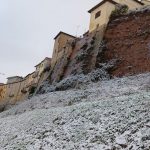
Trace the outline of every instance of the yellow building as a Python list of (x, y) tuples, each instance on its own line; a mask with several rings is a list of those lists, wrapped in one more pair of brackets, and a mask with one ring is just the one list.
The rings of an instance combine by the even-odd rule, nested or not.
[(33, 87), (37, 87), (38, 80), (34, 78), (35, 72), (29, 74), (25, 77), (24, 78), (21, 82), (19, 92), (18, 93), (20, 94), (18, 94), (16, 99), (20, 101), (21, 100), (27, 99), (29, 95), (30, 89)]
[(30, 93), (31, 89), (36, 88), (38, 85), (39, 80), (41, 75), (44, 71), (44, 70), (48, 68), (50, 69), (51, 63), (51, 58), (46, 57), (44, 60), (37, 65), (34, 67), (36, 67), (36, 71), (27, 75), (27, 76), (23, 78), (23, 77), (16, 76), (10, 77), (7, 78), (7, 83), (5, 84), (0, 83), (0, 104), (14, 104), (18, 101), (20, 101), (28, 98), (28, 97)]
[(1, 83), (0, 84), (0, 103), (4, 101), (6, 96), (6, 85)]
[(29, 74), (23, 79), (25, 80), (24, 87), (26, 88), (30, 87), (33, 83), (34, 81), (34, 77), (33, 79), (34, 72)]
[(6, 89), (5, 98), (5, 102), (11, 104), (15, 104), (18, 99), (17, 100), (18, 97), (20, 88), (23, 78), (18, 76), (14, 76), (12, 77), (8, 77), (7, 80), (7, 84), (5, 84)]
[(51, 65), (51, 58), (46, 57), (46, 58), (37, 65), (35, 66), (36, 68), (36, 72), (35, 70), (34, 76), (35, 78), (39, 79), (41, 75), (45, 69), (50, 69)]
[(54, 39), (55, 40), (53, 52), (51, 64), (52, 69), (54, 67), (57, 61), (58, 60), (63, 56), (64, 52), (64, 51), (66, 47), (65, 47), (68, 42), (73, 40), (77, 37), (71, 35), (64, 32), (62, 32), (60, 31)]
[(7, 84), (21, 81), (22, 79), (23, 81), (23, 77), (18, 76), (14, 76), (12, 77), (8, 77), (7, 80)]
[(137, 0), (104, 0), (98, 4), (88, 11), (91, 15), (90, 20), (89, 32), (91, 32), (99, 28), (99, 27), (107, 25), (109, 21), (110, 16), (112, 12), (116, 8), (118, 4), (125, 5), (127, 5), (129, 9), (129, 10), (133, 10), (137, 8), (143, 7), (144, 5), (145, 4)]
[(6, 91), (5, 102), (10, 104), (14, 104), (18, 101), (23, 100), (28, 98), (29, 94), (30, 88), (34, 86), (35, 88), (37, 85), (37, 79), (35, 80), (36, 79), (32, 76), (34, 76), (35, 72), (34, 72), (30, 74), (28, 74), (25, 78), (17, 77), (9, 77), (7, 83), (6, 85), (5, 83), (6, 89)]
[(150, 5), (150, 0), (142, 0), (141, 2), (145, 4), (146, 5)]
[(5, 101), (10, 104), (15, 104), (16, 103), (20, 88), (21, 84), (22, 81), (17, 81), (19, 82), (15, 82), (6, 84), (6, 96)]
[(26, 87), (26, 81), (27, 83), (26, 78), (24, 78), (20, 83), (20, 87), (18, 91), (17, 98), (16, 96), (16, 101), (18, 101), (23, 100), (28, 98), (28, 93), (29, 93), (27, 88)]

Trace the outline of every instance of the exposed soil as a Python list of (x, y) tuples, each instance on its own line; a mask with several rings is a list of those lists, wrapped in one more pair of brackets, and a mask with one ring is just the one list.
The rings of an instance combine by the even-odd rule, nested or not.
[(150, 13), (146, 11), (146, 12), (130, 14), (129, 15), (121, 16), (112, 20), (109, 24), (106, 31), (104, 38), (105, 43), (106, 41), (106, 46), (105, 51), (103, 54), (103, 60), (101, 61), (107, 61), (113, 59), (118, 59), (118, 62), (116, 67), (112, 70), (111, 69), (111, 74), (114, 76), (121, 76), (135, 74), (146, 72), (150, 72), (150, 17)]

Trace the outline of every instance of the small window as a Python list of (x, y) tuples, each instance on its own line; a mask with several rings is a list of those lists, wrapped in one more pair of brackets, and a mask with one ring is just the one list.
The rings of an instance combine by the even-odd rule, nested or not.
[(98, 29), (99, 28), (99, 24), (97, 24), (96, 28)]
[(95, 20), (97, 18), (101, 15), (101, 11), (98, 11), (95, 15)]

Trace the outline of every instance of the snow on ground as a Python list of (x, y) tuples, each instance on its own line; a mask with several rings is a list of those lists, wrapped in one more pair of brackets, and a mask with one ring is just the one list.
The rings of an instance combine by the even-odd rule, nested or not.
[(150, 150), (150, 73), (127, 77), (118, 79), (118, 78), (112, 80), (93, 83), (83, 87), (82, 89), (75, 89), (64, 91), (54, 92), (36, 96), (28, 100), (23, 102), (12, 108), (0, 114), (0, 150), (77, 150), (146, 150)]

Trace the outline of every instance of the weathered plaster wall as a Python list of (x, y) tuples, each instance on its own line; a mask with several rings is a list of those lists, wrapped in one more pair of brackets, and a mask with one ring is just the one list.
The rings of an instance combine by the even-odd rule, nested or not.
[(7, 78), (8, 80), (7, 79), (7, 84), (21, 81), (23, 78), (18, 76), (16, 76)]
[(59, 60), (58, 59), (54, 67), (51, 71), (49, 78), (51, 82), (52, 83), (57, 82), (66, 77), (72, 75), (83, 73), (85, 74), (91, 72), (94, 68), (95, 66), (97, 53), (102, 39), (105, 28), (105, 26), (102, 26), (98, 31), (96, 30), (90, 33), (86, 33), (82, 38), (77, 38), (72, 41), (66, 43), (68, 44), (65, 45), (64, 54)]
[[(7, 84), (1, 85), (0, 86), (0, 104), (14, 104), (18, 101), (20, 101), (28, 98), (31, 87), (37, 87), (38, 83), (38, 82), (40, 78), (39, 74), (38, 73), (35, 77), (35, 74), (37, 72), (34, 72), (28, 75), (24, 78), (20, 78), (16, 77), (10, 78)], [(45, 60), (42, 64), (43, 64), (40, 69), (40, 72), (42, 69), (42, 71), (47, 67), (49, 66), (50, 68), (50, 61)], [(46, 73), (43, 73), (44, 76), (47, 72), (44, 72)], [(45, 79), (46, 79), (45, 77), (42, 81)]]
[(53, 52), (51, 63), (51, 67), (53, 68), (58, 60), (65, 54), (66, 48), (65, 46), (67, 45), (67, 42), (69, 42), (73, 40), (74, 40), (74, 38), (68, 35), (62, 33), (62, 34), (59, 35), (55, 40)]
[(36, 67), (36, 70), (34, 74), (37, 74), (34, 76), (38, 76), (38, 80), (39, 79), (44, 70), (51, 67), (51, 58), (45, 58), (41, 63), (34, 67)]
[[(109, 2), (105, 2), (105, 3), (91, 12), (90, 23), (89, 32), (91, 32), (98, 28), (98, 26), (107, 25), (107, 24), (109, 21), (110, 16), (113, 10), (115, 10), (116, 6), (113, 4)], [(123, 5), (127, 5), (129, 8), (129, 10), (134, 10), (134, 9), (143, 7), (142, 5), (138, 3), (133, 0), (113, 0), (116, 2)], [(101, 12), (100, 16), (97, 18), (95, 18), (96, 13), (100, 11)]]
[[(95, 28), (96, 30), (98, 26), (106, 25), (108, 23), (109, 19), (110, 16), (112, 11), (115, 10), (115, 5), (114, 5), (109, 2), (107, 2), (101, 6), (93, 11), (91, 12), (90, 23), (89, 32), (91, 32), (95, 30)], [(95, 16), (98, 11), (101, 11), (101, 15), (97, 18), (95, 20)]]
[(105, 26), (101, 26), (97, 32), (96, 30), (92, 32), (87, 34), (82, 38), (76, 41), (76, 45), (73, 50), (70, 56), (70, 58), (68, 64), (68, 65), (64, 71), (64, 78), (70, 75), (80, 74), (81, 73), (86, 74), (90, 72), (94, 69), (96, 60), (97, 53), (100, 45), (100, 43), (103, 37), (103, 33), (105, 29)]
[(148, 0), (142, 0), (142, 2), (146, 5), (150, 5), (150, 1)]
[(21, 83), (22, 82), (17, 82), (13, 83), (7, 84), (6, 95), (6, 101), (7, 101), (11, 104), (15, 104), (15, 103), (17, 100), (17, 96), (18, 96)]
[(68, 65), (68, 63), (69, 59), (74, 47), (73, 46), (74, 40), (70, 39), (72, 40), (67, 41), (63, 47), (63, 49), (61, 49), (61, 50), (57, 55), (57, 59), (55, 58), (53, 59), (52, 57), (52, 60), (55, 60), (55, 64), (53, 64), (53, 67), (52, 65), (51, 70), (50, 77), (49, 77), (51, 81), (51, 83), (58, 82), (62, 78), (64, 74), (64, 70)]
[(0, 85), (0, 103), (4, 101), (6, 96), (6, 85)]

